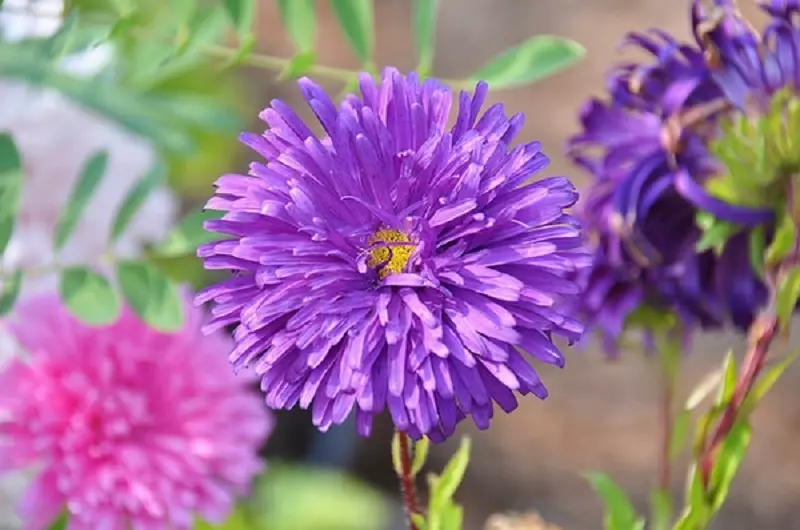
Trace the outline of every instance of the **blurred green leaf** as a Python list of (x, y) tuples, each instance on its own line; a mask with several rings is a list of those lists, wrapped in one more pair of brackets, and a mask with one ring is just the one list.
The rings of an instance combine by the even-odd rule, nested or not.
[(718, 395), (716, 401), (716, 405), (727, 405), (730, 401), (734, 393), (737, 382), (737, 370), (736, 359), (732, 350), (729, 350), (724, 359), (722, 366), (722, 374), (721, 385), (718, 390)]
[(781, 281), (776, 298), (777, 314), (780, 322), (780, 326), (784, 329), (788, 329), (790, 319), (800, 297), (800, 266), (795, 266), (788, 271)]
[(68, 513), (62, 513), (53, 523), (50, 527), (50, 530), (65, 530), (67, 527), (68, 517)]
[(41, 42), (42, 51), (47, 60), (51, 61), (60, 59), (67, 53), (71, 51), (71, 47), (76, 36), (78, 17), (77, 12), (71, 12), (66, 15), (57, 31), (51, 36)]
[(689, 470), (685, 496), (686, 500), (686, 505), (680, 519), (673, 528), (673, 530), (696, 530), (705, 528), (711, 515), (711, 512), (705, 497), (705, 492), (700, 475), (697, 471), (696, 466), (692, 465)]
[(206, 230), (203, 225), (207, 220), (220, 218), (224, 213), (210, 210), (206, 211), (197, 210), (190, 213), (179, 222), (167, 236), (162, 244), (155, 248), (154, 252), (160, 256), (178, 256), (196, 253), (198, 246), (204, 243), (221, 239), (227, 236)]
[(640, 305), (626, 317), (625, 328), (641, 328), (664, 333), (673, 330), (678, 323), (676, 315), (671, 311), (647, 305)]
[(767, 249), (765, 261), (768, 267), (772, 267), (777, 265), (789, 254), (796, 242), (797, 236), (797, 229), (796, 222), (788, 212), (784, 212), (779, 219), (779, 223), (774, 236), (772, 242)]
[(389, 515), (388, 504), (381, 494), (349, 476), (333, 470), (300, 466), (290, 466), (270, 461), (269, 470), (256, 483), (253, 494), (248, 502), (248, 512), (251, 523), (250, 529), (333, 530), (381, 530), (386, 527)]
[(331, 4), (338, 22), (345, 36), (358, 57), (364, 65), (371, 64), (374, 50), (374, 9), (372, 0), (331, 0)]
[(657, 488), (652, 492), (650, 500), (651, 506), (651, 511), (650, 530), (669, 530), (671, 525), (672, 511), (672, 497), (669, 491), (661, 488)]
[(450, 504), (446, 505), (442, 512), (440, 530), (463, 530), (463, 508), (456, 504)]
[(248, 518), (246, 511), (241, 505), (237, 505), (232, 512), (226, 521), (220, 524), (214, 524), (197, 518), (194, 526), (194, 530), (259, 530), (252, 526), (252, 522)]
[(163, 165), (157, 164), (143, 175), (133, 187), (127, 193), (113, 220), (109, 238), (109, 242), (113, 244), (122, 234), (129, 225), (149, 196), (151, 192), (160, 186), (164, 185), (166, 178), (166, 171)]
[(253, 24), (255, 17), (255, 0), (222, 0), (222, 3), (228, 15), (236, 29), (238, 35), (242, 38), (246, 36), (252, 35), (253, 29)]
[(715, 459), (715, 464), (711, 474), (710, 485), (713, 497), (712, 504), (712, 509), (715, 513), (722, 505), (726, 499), (732, 482), (743, 459), (751, 439), (751, 431), (749, 426), (745, 421), (735, 424), (724, 440)]
[(675, 459), (680, 455), (683, 450), (690, 430), (692, 419), (691, 413), (687, 410), (680, 410), (674, 418), (672, 430), (669, 445), (669, 453), (670, 459)]
[(469, 77), (470, 81), (486, 81), (491, 89), (499, 89), (516, 87), (532, 83), (552, 75), (574, 64), (585, 54), (585, 50), (576, 42), (556, 36), (546, 35), (531, 38), (516, 46), (503, 51)]
[(739, 226), (722, 220), (717, 219), (705, 212), (701, 212), (697, 214), (697, 224), (702, 230), (702, 234), (695, 246), (697, 252), (700, 253), (710, 250), (714, 251), (717, 256), (721, 255), (729, 239), (742, 229)]
[(401, 445), (400, 434), (396, 430), (392, 437), (391, 448), (391, 452), (393, 467), (396, 475), (400, 478), (403, 474), (402, 461), (402, 450)]
[(444, 506), (447, 502), (453, 498), (465, 475), (469, 463), (471, 443), (470, 437), (464, 436), (461, 441), (460, 447), (447, 464), (444, 469), (437, 482), (436, 487), (431, 493), (431, 509), (433, 510), (435, 506)]
[(316, 53), (312, 50), (310, 51), (300, 52), (293, 56), (286, 66), (279, 75), (279, 80), (286, 80), (300, 77), (308, 73), (314, 65), (316, 61)]
[(18, 269), (9, 275), (3, 278), (2, 285), (2, 291), (0, 294), (0, 317), (4, 316), (10, 312), (17, 300), (21, 291), (23, 280), (23, 269)]
[(290, 36), (295, 47), (300, 52), (309, 52), (314, 50), (316, 31), (315, 0), (278, 0), (278, 6), (283, 26)]
[(430, 441), (427, 437), (423, 437), (422, 439), (414, 444), (414, 453), (412, 463), (412, 469), (411, 471), (413, 476), (417, 476), (423, 468), (426, 462), (428, 456), (430, 445)]
[(790, 365), (795, 361), (800, 354), (800, 348), (794, 348), (786, 357), (775, 363), (766, 367), (746, 397), (740, 409), (740, 416), (746, 418), (750, 415), (756, 406), (764, 396), (768, 393)]
[(122, 261), (117, 264), (117, 280), (124, 296), (131, 307), (138, 316), (156, 330), (164, 332), (173, 332), (179, 330), (183, 322), (183, 304), (177, 289), (167, 276), (155, 267), (145, 262), (137, 261)]
[(690, 392), (685, 402), (684, 408), (689, 411), (696, 409), (696, 407), (721, 385), (724, 371), (722, 367), (714, 370), (705, 376), (701, 380)]
[(589, 473), (585, 476), (602, 500), (605, 508), (604, 530), (631, 530), (643, 528), (644, 521), (638, 516), (626, 493), (607, 475), (600, 473)]
[(95, 154), (85, 163), (68, 200), (62, 212), (55, 230), (54, 243), (55, 252), (59, 252), (72, 234), (90, 201), (105, 175), (108, 161), (108, 153), (104, 151)]
[(0, 256), (4, 253), (13, 233), (15, 220), (18, 213), (23, 174), (21, 156), (12, 137), (8, 134), (2, 133), (0, 137)]
[(764, 268), (766, 240), (765, 230), (763, 224), (750, 230), (748, 237), (748, 248), (749, 258), (751, 266), (760, 279), (764, 277)]
[(414, 37), (417, 49), (418, 57), (418, 61), (417, 72), (423, 77), (429, 75), (432, 69), (435, 49), (435, 37), (437, 8), (438, 0), (413, 0), (413, 19)]
[(73, 315), (86, 324), (96, 326), (108, 325), (116, 321), (121, 311), (121, 303), (118, 295), (106, 278), (86, 267), (79, 266), (65, 268), (60, 272), (59, 285), (60, 296), (62, 300)]
[(419, 530), (428, 530), (428, 525), (424, 515), (418, 513), (409, 514), (412, 520), (417, 526)]

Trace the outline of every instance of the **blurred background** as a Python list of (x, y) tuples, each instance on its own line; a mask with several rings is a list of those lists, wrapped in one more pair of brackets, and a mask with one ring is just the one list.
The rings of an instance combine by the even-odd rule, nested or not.
[[(566, 370), (541, 368), (552, 397), (543, 402), (527, 397), (514, 414), (497, 416), (490, 431), (480, 433), (465, 422), (461, 431), (473, 438), (473, 457), (458, 499), (466, 507), (466, 530), (481, 530), (491, 513), (535, 511), (565, 530), (595, 530), (601, 528), (601, 505), (580, 473), (600, 469), (616, 479), (643, 512), (655, 477), (658, 408), (655, 363), (631, 353), (609, 362), (589, 336), (581, 346), (568, 350)], [(580, 187), (586, 177), (568, 165), (562, 155), (564, 140), (576, 130), (576, 114), (586, 97), (602, 94), (605, 70), (620, 57), (617, 46), (627, 31), (658, 27), (688, 40), (688, 0), (440, 0), (434, 74), (444, 78), (463, 78), (502, 50), (536, 34), (549, 33), (572, 38), (588, 49), (587, 57), (575, 67), (531, 87), (490, 94), (490, 100), (504, 102), (509, 112), (524, 112), (528, 118), (520, 140), (540, 140), (554, 162), (546, 173), (570, 176)], [(796, 397), (800, 371), (796, 366), (785, 376), (754, 417), (755, 437), (730, 499), (713, 527), (721, 529), (800, 529), (800, 405)], [(392, 426), (384, 421), (369, 440), (356, 438), (348, 425), (323, 436), (316, 435), (305, 412), (280, 413), (278, 427), (265, 450), (269, 460), (341, 469), (379, 494), (369, 500), (385, 506), (379, 524), (357, 528), (404, 528), (389, 453)], [(203, 148), (195, 158), (174, 160), (169, 180), (183, 212), (197, 206), (209, 192), (210, 182), (223, 172), (245, 169), (251, 155), (235, 142), (235, 133), (200, 134)], [(225, 78), (197, 75), (198, 88), (221, 91), (242, 117), (245, 130), (261, 131), (256, 115), (274, 97), (299, 105), (299, 94), (292, 83), (275, 83), (275, 73), (246, 68), (227, 73)], [(377, 63), (413, 69), (409, 0), (376, 0)], [(698, 338), (684, 368), (683, 389), (690, 388), (717, 366), (729, 347), (741, 351), (742, 341), (736, 336), (710, 335)], [(359, 64), (344, 41), (326, 1), (318, 1), (318, 63), (353, 68)], [(274, 0), (262, 0), (258, 10), (256, 51), (286, 57), (292, 55), (292, 44), (282, 28)], [(458, 444), (456, 440), (433, 448), (429, 467), (439, 471)], [(281, 499), (299, 495), (307, 482), (291, 482)], [(673, 491), (680, 496), (684, 485), (682, 469), (673, 476)], [(191, 259), (179, 260), (174, 267), (187, 270), (196, 268)], [(743, 10), (753, 17), (755, 10), (743, 0)], [(7, 125), (5, 113), (0, 112), (0, 131)], [(64, 135), (82, 135), (82, 130), (71, 130)], [(342, 505), (344, 510), (359, 511), (359, 507)], [(0, 94), (0, 109), (9, 103)], [(324, 489), (314, 493), (327, 497)]]

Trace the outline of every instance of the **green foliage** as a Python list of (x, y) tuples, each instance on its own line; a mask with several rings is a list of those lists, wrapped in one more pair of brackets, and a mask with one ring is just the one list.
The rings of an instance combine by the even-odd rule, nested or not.
[(106, 170), (108, 159), (108, 153), (102, 151), (92, 156), (85, 164), (66, 204), (56, 227), (54, 239), (54, 248), (56, 252), (61, 250), (75, 229), (86, 208), (101, 182)]
[(149, 196), (155, 189), (164, 185), (166, 170), (163, 165), (157, 164), (142, 176), (134, 187), (129, 190), (122, 203), (113, 220), (109, 238), (109, 243), (113, 243), (118, 239), (133, 220)]
[(788, 329), (792, 313), (800, 297), (800, 266), (793, 266), (785, 275), (781, 280), (778, 290), (776, 302), (777, 314), (782, 328)]
[(210, 210), (206, 211), (197, 210), (189, 213), (172, 229), (163, 242), (154, 249), (154, 253), (163, 257), (172, 257), (195, 253), (198, 246), (204, 243), (220, 239), (223, 235), (208, 231), (204, 227), (205, 221), (222, 217), (222, 212)]
[(773, 267), (779, 264), (790, 252), (797, 242), (797, 227), (796, 222), (788, 212), (784, 212), (779, 218), (779, 222), (774, 236), (772, 242), (766, 250), (765, 262), (768, 267)]
[(429, 75), (433, 66), (435, 47), (435, 37), (437, 9), (439, 0), (413, 0), (413, 13), (412, 18), (413, 24), (414, 40), (417, 48), (418, 60), (417, 70), (421, 77), (425, 77)]
[(296, 50), (301, 53), (314, 51), (316, 32), (315, 0), (278, 0), (278, 6), (282, 21), (285, 28), (291, 38)]
[(605, 510), (604, 525), (604, 530), (644, 530), (645, 520), (637, 514), (633, 506), (624, 491), (609, 477), (601, 473), (588, 473), (586, 477), (603, 502)]
[(171, 332), (179, 330), (183, 321), (183, 304), (177, 289), (167, 276), (157, 268), (147, 262), (127, 260), (117, 263), (117, 279), (123, 295), (135, 313), (154, 329), (164, 332)]
[(4, 316), (10, 312), (19, 296), (22, 286), (24, 270), (18, 269), (9, 275), (3, 278), (0, 295), (0, 317)]
[(236, 30), (241, 39), (247, 39), (252, 33), (252, 28), (255, 17), (255, 0), (222, 0), (222, 3)]
[[(413, 447), (412, 449), (413, 453), (411, 465), (411, 476), (417, 476), (424, 466), (429, 452), (430, 442), (427, 437), (423, 437), (419, 442), (411, 442)], [(399, 433), (395, 432), (392, 441), (391, 451), (393, 464), (396, 474), (400, 477), (403, 473), (402, 467), (401, 446), (400, 437)]]
[(652, 492), (650, 500), (651, 510), (651, 517), (649, 523), (650, 530), (669, 530), (671, 525), (672, 509), (672, 497), (669, 491), (659, 488)]
[(574, 64), (585, 54), (585, 50), (579, 45), (573, 41), (554, 36), (547, 35), (533, 37), (518, 45), (502, 52), (470, 76), (470, 81), (485, 80), (492, 89), (512, 88), (532, 83), (554, 74)]
[(716, 218), (707, 212), (700, 211), (696, 215), (696, 223), (703, 233), (696, 244), (696, 251), (699, 253), (709, 250), (713, 250), (717, 256), (721, 255), (729, 239), (741, 230), (740, 226)]
[(19, 201), (23, 174), (22, 170), (21, 157), (13, 140), (9, 134), (0, 134), (0, 255), (4, 252), (11, 238), (19, 206)]
[(348, 42), (363, 65), (369, 67), (372, 63), (374, 51), (374, 8), (372, 0), (330, 0), (336, 18)]
[(121, 311), (121, 303), (118, 295), (108, 280), (103, 276), (84, 266), (75, 266), (66, 268), (60, 271), (59, 288), (61, 298), (71, 313), (85, 323), (91, 325), (107, 325), (115, 322)]
[(446, 465), (441, 475), (429, 474), (428, 479), (430, 495), (427, 518), (421, 529), (428, 530), (461, 530), (463, 518), (463, 509), (454, 502), (454, 496), (464, 477), (469, 463), (471, 443), (470, 439), (466, 436), (461, 439), (460, 447)]
[(712, 513), (717, 512), (725, 501), (729, 492), (730, 486), (737, 472), (751, 439), (751, 428), (745, 421), (739, 421), (725, 438), (720, 448), (711, 474), (710, 485), (710, 500)]

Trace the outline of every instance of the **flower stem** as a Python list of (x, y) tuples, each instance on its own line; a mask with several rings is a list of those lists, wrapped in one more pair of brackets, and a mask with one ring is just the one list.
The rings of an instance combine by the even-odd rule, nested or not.
[(674, 386), (672, 381), (665, 378), (663, 384), (661, 402), (661, 429), (662, 433), (661, 442), (661, 450), (659, 456), (659, 466), (658, 485), (661, 490), (668, 491), (670, 487), (671, 475), (671, 461), (670, 446), (674, 427), (673, 404)]
[(411, 443), (407, 435), (397, 430), (400, 448), (400, 464), (399, 475), (401, 492), (410, 530), (419, 530), (412, 516), (418, 514), (417, 497), (414, 478), (412, 471), (412, 464)]
[(713, 435), (701, 459), (701, 475), (704, 485), (708, 486), (716, 454), (719, 447), (736, 422), (739, 410), (754, 384), (765, 362), (769, 349), (779, 330), (779, 323), (777, 317), (771, 312), (767, 312), (773, 316), (759, 316), (750, 328), (750, 346), (743, 364), (742, 373), (731, 398)]

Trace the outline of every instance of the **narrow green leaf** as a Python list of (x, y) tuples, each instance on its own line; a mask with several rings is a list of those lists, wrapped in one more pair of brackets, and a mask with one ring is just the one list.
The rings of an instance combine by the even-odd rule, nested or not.
[(101, 181), (106, 169), (108, 158), (108, 152), (100, 152), (91, 157), (84, 166), (68, 201), (63, 210), (55, 231), (54, 246), (56, 252), (60, 251), (77, 225), (85, 209)]
[(374, 9), (372, 0), (330, 0), (335, 16), (347, 40), (362, 63), (366, 65), (372, 62), (374, 43)]
[(653, 491), (650, 498), (651, 504), (651, 511), (650, 530), (669, 530), (671, 525), (672, 511), (672, 497), (669, 491), (664, 489), (658, 488)]
[(403, 475), (400, 436), (399, 432), (395, 432), (392, 439), (391, 446), (391, 452), (393, 467), (397, 476), (400, 477)]
[(502, 52), (469, 77), (471, 81), (486, 81), (492, 89), (498, 89), (515, 87), (535, 82), (554, 74), (574, 64), (584, 55), (585, 51), (580, 45), (573, 41), (555, 36), (545, 35), (531, 38), (516, 46)]
[(721, 255), (729, 239), (742, 228), (734, 224), (719, 220), (714, 220), (713, 224), (704, 230), (700, 238), (695, 245), (696, 251), (700, 253), (710, 250), (714, 250), (717, 255)]
[(418, 65), (417, 70), (421, 77), (425, 77), (430, 73), (433, 65), (435, 46), (435, 37), (437, 8), (438, 0), (414, 0), (413, 5), (413, 21), (414, 37), (417, 49), (418, 57)]
[(732, 350), (729, 350), (723, 362), (722, 369), (722, 383), (719, 389), (718, 395), (715, 404), (723, 406), (728, 404), (732, 397), (737, 383), (737, 370), (736, 359)]
[(61, 298), (67, 307), (74, 316), (88, 325), (99, 326), (107, 325), (115, 322), (121, 312), (121, 303), (117, 293), (106, 278), (86, 267), (76, 266), (63, 269), (60, 273), (59, 288)]
[(109, 242), (114, 243), (122, 234), (134, 218), (152, 191), (153, 191), (165, 182), (166, 174), (166, 170), (163, 165), (157, 164), (142, 176), (136, 184), (129, 190), (115, 215), (110, 233)]
[(469, 437), (464, 436), (461, 441), (461, 445), (455, 454), (446, 465), (436, 485), (435, 490), (431, 492), (431, 505), (444, 506), (448, 501), (452, 499), (462, 481), (467, 469), (470, 455), (471, 441)]
[(49, 60), (56, 60), (62, 57), (69, 52), (74, 39), (78, 21), (78, 13), (72, 10), (64, 19), (58, 30), (53, 35), (42, 41), (43, 53), (45, 58)]
[(237, 31), (240, 38), (251, 35), (253, 28), (253, 22), (255, 18), (255, 0), (222, 0), (223, 6)]
[(11, 310), (16, 302), (20, 294), (23, 281), (23, 269), (18, 269), (3, 279), (2, 286), (2, 292), (0, 295), (0, 317), (7, 315)]
[(189, 254), (195, 254), (199, 246), (204, 243), (221, 239), (226, 236), (204, 229), (204, 222), (213, 219), (218, 219), (222, 216), (222, 212), (210, 211), (195, 211), (190, 213), (177, 224), (158, 247), (153, 250), (158, 256), (167, 257), (183, 256)]
[(418, 513), (414, 513), (410, 515), (412, 520), (420, 530), (428, 530), (428, 526), (427, 522), (425, 518), (422, 514)]
[(236, 53), (227, 60), (220, 68), (222, 71), (227, 70), (235, 67), (242, 63), (245, 59), (253, 50), (257, 41), (253, 35), (247, 35), (241, 39), (240, 45)]
[(732, 482), (743, 459), (751, 439), (751, 429), (747, 423), (742, 422), (735, 425), (726, 437), (715, 460), (715, 465), (711, 474), (710, 485), (713, 492), (712, 510), (717, 511), (722, 505), (727, 497)]
[(797, 227), (795, 221), (789, 213), (784, 213), (780, 218), (779, 223), (772, 242), (767, 249), (765, 258), (767, 266), (775, 266), (789, 253), (795, 244), (797, 236)]
[(627, 495), (611, 478), (604, 474), (594, 472), (586, 474), (586, 477), (603, 502), (605, 510), (604, 526), (605, 530), (631, 530), (637, 527), (639, 518)]
[(457, 504), (451, 503), (445, 506), (441, 514), (441, 530), (463, 530), (463, 508)]
[(278, 77), (281, 81), (289, 79), (298, 78), (308, 73), (315, 63), (316, 61), (316, 55), (314, 51), (301, 52), (293, 56), (292, 58), (286, 66), (281, 72)]
[(420, 473), (426, 462), (430, 446), (430, 441), (427, 437), (423, 437), (422, 439), (414, 444), (414, 454), (412, 462), (412, 475), (416, 476)]
[(705, 376), (701, 380), (688, 395), (684, 407), (687, 411), (691, 411), (697, 408), (700, 404), (705, 399), (720, 386), (724, 372), (722, 368), (717, 368)]
[(785, 371), (800, 355), (800, 348), (796, 348), (779, 361), (771, 365), (767, 366), (745, 399), (740, 410), (740, 416), (746, 418), (750, 415), (755, 407), (760, 401), (772, 388)]
[(314, 50), (316, 31), (315, 0), (278, 0), (278, 6), (283, 25), (291, 38), (296, 49), (301, 52), (308, 52)]
[(19, 201), (23, 175), (21, 158), (13, 139), (9, 134), (0, 134), (0, 256), (4, 253), (13, 233), (14, 226), (19, 207)]
[(689, 471), (688, 475), (685, 498), (686, 498), (686, 506), (679, 521), (674, 525), (673, 530), (697, 530), (705, 527), (710, 517), (710, 507), (706, 501), (704, 487), (700, 475), (697, 471), (696, 466), (692, 465)]
[(67, 528), (68, 518), (68, 513), (64, 512), (54, 521), (50, 527), (50, 530), (64, 530)]
[(777, 313), (780, 322), (780, 326), (785, 329), (788, 329), (790, 319), (796, 305), (800, 296), (800, 266), (795, 266), (785, 275), (780, 284), (776, 299)]
[(117, 264), (117, 279), (125, 298), (136, 314), (156, 330), (167, 332), (179, 331), (183, 321), (183, 305), (176, 286), (160, 271), (148, 263), (136, 261), (122, 261)]
[(760, 225), (750, 231), (748, 238), (748, 249), (750, 264), (753, 269), (760, 278), (764, 278), (764, 267), (766, 243), (764, 226)]
[(671, 435), (669, 443), (669, 457), (674, 460), (682, 453), (689, 433), (692, 419), (691, 414), (688, 410), (682, 410), (674, 417)]

